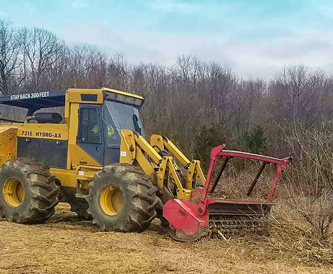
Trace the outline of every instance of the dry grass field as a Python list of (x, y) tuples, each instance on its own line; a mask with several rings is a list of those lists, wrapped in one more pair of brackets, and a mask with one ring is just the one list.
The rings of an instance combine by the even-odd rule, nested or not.
[(58, 204), (56, 213), (46, 224), (29, 226), (0, 221), (0, 273), (156, 273), (273, 273), (333, 273), (333, 266), (328, 263), (317, 263), (314, 259), (305, 260), (290, 253), (271, 247), (271, 240), (263, 239), (248, 240), (244, 239), (223, 240), (217, 239), (205, 239), (196, 243), (182, 243), (176, 242), (169, 238), (167, 230), (161, 228), (156, 221), (149, 230), (143, 233), (123, 233), (101, 232), (89, 222), (78, 220), (74, 214), (70, 212), (68, 204)]

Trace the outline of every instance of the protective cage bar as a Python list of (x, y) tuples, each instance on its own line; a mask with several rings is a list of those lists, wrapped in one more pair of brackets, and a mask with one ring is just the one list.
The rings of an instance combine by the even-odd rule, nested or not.
[[(203, 193), (201, 197), (200, 204), (202, 212), (206, 212), (209, 201), (207, 199), (208, 194), (213, 192), (218, 182), (221, 177), (224, 170), (229, 159), (235, 157), (256, 160), (263, 162), (250, 187), (247, 193), (248, 197), (250, 195), (262, 172), (266, 165), (271, 163), (276, 164), (276, 172), (272, 182), (270, 190), (267, 200), (269, 204), (272, 201), (277, 183), (281, 175), (282, 169), (291, 161), (291, 157), (287, 157), (282, 159), (272, 157), (249, 153), (236, 151), (227, 150), (223, 150), (225, 147), (225, 145), (220, 145), (220, 146), (213, 148), (211, 154), (209, 167)], [(218, 173), (217, 177), (210, 188), (213, 171), (216, 165), (217, 157), (225, 157), (223, 164)]]

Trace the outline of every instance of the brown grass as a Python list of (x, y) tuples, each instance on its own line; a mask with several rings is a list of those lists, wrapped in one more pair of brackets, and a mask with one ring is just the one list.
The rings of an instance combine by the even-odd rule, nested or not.
[[(320, 229), (312, 224), (321, 224), (323, 220), (327, 223), (328, 214), (332, 211), (332, 200), (324, 199), (327, 208), (314, 204), (309, 204), (309, 198), (299, 196), (290, 185), (279, 183), (276, 188), (273, 202), (275, 203), (270, 216), (270, 238), (260, 243), (261, 247), (267, 252), (279, 256), (291, 257), (292, 260), (309, 265), (326, 265), (333, 264), (333, 232), (324, 242), (321, 238)], [(272, 170), (269, 170), (260, 177), (250, 197), (246, 195), (248, 189), (258, 168), (256, 165), (249, 165), (245, 171), (237, 172), (232, 166), (216, 187), (213, 197), (222, 197), (227, 199), (267, 201), (268, 194), (270, 189), (273, 176)], [(333, 231), (332, 224), (330, 231)], [(308, 222), (314, 220), (317, 222)]]
[(311, 257), (309, 261), (295, 256), (295, 252), (289, 252), (286, 248), (287, 243), (283, 243), (285, 247), (280, 247), (276, 233), (268, 240), (264, 238), (234, 239), (230, 240), (206, 239), (196, 243), (179, 243), (172, 240), (168, 237), (167, 230), (163, 229), (155, 222), (148, 231), (141, 233), (123, 233), (101, 232), (89, 222), (78, 220), (73, 214), (68, 211), (69, 207), (65, 204), (60, 204), (57, 208), (57, 212), (46, 224), (29, 226), (0, 221), (0, 273), (170, 273), (293, 273), (333, 273), (333, 267), (326, 261), (321, 261)]

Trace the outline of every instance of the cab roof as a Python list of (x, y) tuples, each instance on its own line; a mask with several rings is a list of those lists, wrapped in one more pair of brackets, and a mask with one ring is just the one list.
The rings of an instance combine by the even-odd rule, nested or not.
[[(5, 96), (0, 97), (0, 104), (8, 105), (13, 106), (24, 108), (31, 110), (36, 110), (44, 108), (61, 107), (65, 105), (65, 101), (66, 95), (69, 90), (73, 93), (84, 95), (87, 100), (81, 99), (87, 103), (92, 100), (92, 103), (96, 103), (94, 99), (90, 95), (96, 96), (97, 93), (101, 97), (103, 93), (106, 94), (114, 94), (121, 95), (127, 97), (132, 97), (133, 99), (144, 100), (141, 96), (134, 94), (116, 90), (107, 88), (102, 88), (100, 89), (68, 89), (43, 91), (37, 92), (16, 94)], [(81, 92), (84, 91), (84, 93)]]
[(57, 107), (64, 106), (65, 102), (66, 90), (51, 90), (49, 91), (45, 91), (29, 93), (13, 94), (14, 95), (4, 96), (0, 97), (0, 104), (8, 105), (13, 106), (30, 109), (34, 109), (34, 108), (38, 109), (42, 108)]

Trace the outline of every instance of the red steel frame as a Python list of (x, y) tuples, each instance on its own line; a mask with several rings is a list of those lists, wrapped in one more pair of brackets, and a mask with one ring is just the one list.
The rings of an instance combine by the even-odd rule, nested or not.
[(218, 157), (236, 157), (257, 160), (262, 161), (268, 163), (273, 163), (277, 165), (276, 169), (276, 173), (273, 179), (267, 202), (271, 204), (275, 191), (276, 185), (281, 175), (282, 169), (290, 162), (291, 158), (287, 157), (282, 159), (266, 156), (237, 151), (223, 150), (226, 145), (221, 145), (212, 149), (210, 159), (210, 163), (204, 188), (199, 204), (198, 210), (203, 213), (207, 210), (208, 205), (215, 202), (215, 200), (207, 200), (208, 193), (213, 171), (216, 165), (216, 161)]
[(216, 165), (217, 157), (225, 157), (229, 158), (236, 157), (257, 160), (267, 163), (271, 163), (276, 164), (276, 171), (269, 194), (267, 202), (271, 203), (275, 191), (276, 185), (281, 175), (282, 169), (290, 162), (291, 158), (288, 157), (281, 159), (260, 155), (237, 151), (223, 150), (226, 145), (221, 145), (212, 149), (210, 159), (210, 163), (205, 183), (203, 189), (196, 189), (193, 191), (194, 196), (201, 194), (199, 204), (195, 204), (189, 201), (176, 199), (170, 200), (164, 205), (163, 211), (163, 215), (169, 222), (171, 228), (182, 230), (186, 235), (191, 236), (196, 235), (202, 226), (208, 226), (209, 222), (209, 213), (207, 209), (209, 204), (213, 204), (218, 202), (231, 204), (233, 203), (258, 204), (263, 204), (262, 202), (250, 201), (239, 201), (239, 202), (227, 200), (223, 200), (207, 199), (211, 182), (213, 171)]

